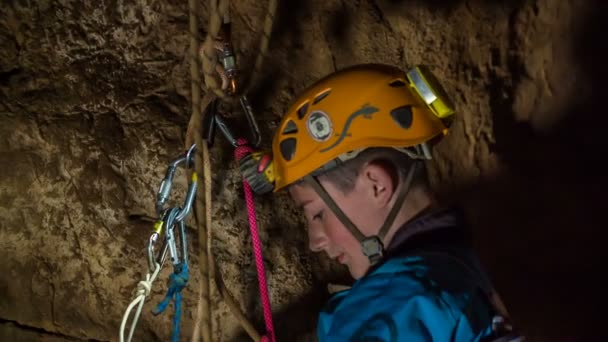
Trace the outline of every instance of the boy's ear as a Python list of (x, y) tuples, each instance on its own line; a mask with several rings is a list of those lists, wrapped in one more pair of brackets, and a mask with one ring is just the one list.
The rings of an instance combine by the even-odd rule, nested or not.
[(364, 167), (361, 173), (363, 184), (375, 205), (384, 206), (390, 202), (394, 192), (394, 181), (392, 176), (383, 165), (375, 163), (370, 163)]

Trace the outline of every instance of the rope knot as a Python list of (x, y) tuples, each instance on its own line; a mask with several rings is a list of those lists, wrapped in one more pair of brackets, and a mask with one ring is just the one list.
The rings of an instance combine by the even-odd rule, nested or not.
[(139, 282), (137, 288), (137, 292), (139, 295), (143, 295), (146, 297), (150, 295), (152, 285), (150, 280), (143, 280)]
[(188, 270), (188, 266), (184, 264), (176, 265), (176, 272), (170, 275), (170, 279), (169, 286), (175, 289), (175, 291), (182, 291), (186, 286), (189, 279)]
[(174, 328), (171, 340), (173, 342), (178, 342), (179, 336), (181, 316), (181, 310), (182, 296), (181, 292), (187, 284), (188, 280), (188, 265), (180, 263), (174, 266), (174, 272), (170, 276), (168, 292), (164, 298), (153, 311), (154, 316), (163, 312), (167, 307), (170, 301), (174, 299), (174, 305), (175, 313), (173, 319), (173, 324)]
[(157, 306), (153, 311), (154, 314), (157, 315), (163, 312), (166, 308), (171, 300), (175, 300), (176, 304), (176, 310), (178, 305), (181, 300), (181, 292), (186, 286), (189, 278), (188, 273), (188, 266), (185, 264), (177, 264), (175, 267), (175, 271), (170, 275), (169, 280), (169, 285), (167, 293), (165, 297)]

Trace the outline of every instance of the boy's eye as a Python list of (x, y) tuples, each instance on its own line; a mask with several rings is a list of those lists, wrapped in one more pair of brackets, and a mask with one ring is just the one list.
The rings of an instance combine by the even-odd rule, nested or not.
[(321, 210), (321, 211), (317, 213), (317, 214), (313, 216), (313, 221), (315, 220), (319, 220), (323, 218), (323, 210)]

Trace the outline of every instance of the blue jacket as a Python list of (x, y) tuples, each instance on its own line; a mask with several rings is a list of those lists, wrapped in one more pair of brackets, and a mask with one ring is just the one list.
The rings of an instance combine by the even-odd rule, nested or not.
[(375, 266), (363, 277), (356, 281), (350, 289), (335, 294), (326, 305), (319, 316), (317, 331), (319, 341), (405, 341), (409, 342), (424, 341), (480, 341), (492, 333), (491, 323), (494, 312), (483, 292), (482, 282), (487, 281), (471, 250), (467, 233), (461, 216), (458, 211), (451, 209), (440, 209), (423, 214), (405, 224), (396, 234), (388, 248), (383, 262)]

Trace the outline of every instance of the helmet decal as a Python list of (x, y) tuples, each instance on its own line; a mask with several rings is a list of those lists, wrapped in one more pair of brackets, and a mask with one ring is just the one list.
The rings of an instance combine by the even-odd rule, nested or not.
[(308, 118), (306, 124), (307, 129), (310, 136), (315, 140), (321, 142), (328, 140), (331, 136), (333, 132), (333, 128), (331, 120), (327, 114), (322, 111), (316, 110), (311, 113)]
[(326, 152), (332, 149), (341, 143), (346, 137), (350, 135), (349, 129), (353, 121), (357, 118), (361, 116), (366, 119), (371, 120), (373, 114), (380, 110), (376, 107), (372, 106), (368, 104), (364, 104), (361, 108), (350, 114), (345, 123), (343, 131), (339, 134), (339, 138), (331, 145), (320, 150), (321, 153)]

